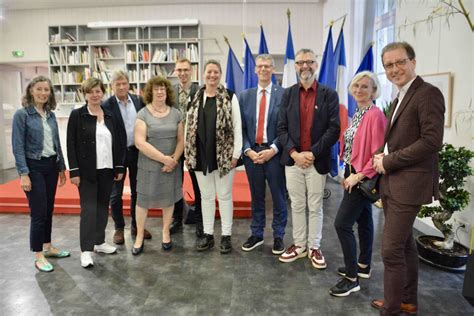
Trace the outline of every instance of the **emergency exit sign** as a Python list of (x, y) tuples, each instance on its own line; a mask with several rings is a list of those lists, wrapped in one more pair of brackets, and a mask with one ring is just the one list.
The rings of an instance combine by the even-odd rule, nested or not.
[(15, 50), (17, 51), (12, 51), (12, 56), (15, 57), (24, 57), (24, 51), (20, 50)]

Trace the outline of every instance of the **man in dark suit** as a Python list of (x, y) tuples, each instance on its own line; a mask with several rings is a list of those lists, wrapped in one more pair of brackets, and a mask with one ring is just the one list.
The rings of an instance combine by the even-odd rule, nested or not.
[(402, 313), (417, 313), (418, 255), (412, 232), (413, 223), (422, 204), (430, 203), (439, 196), (438, 152), (442, 147), (445, 106), (443, 96), (439, 89), (423, 81), (415, 72), (416, 61), (414, 49), (407, 42), (396, 42), (387, 45), (382, 51), (382, 61), (387, 77), (399, 90), (398, 96), (393, 102), (388, 126), (385, 135), (385, 144), (382, 152), (374, 156), (373, 161), (374, 169), (383, 175), (380, 182), (382, 203), (384, 210), (385, 220), (382, 243), (382, 256), (384, 264), (384, 300), (374, 300), (371, 305), (382, 310), (380, 315), (398, 315)]
[[(176, 101), (175, 103), (182, 112), (186, 121), (186, 115), (189, 105), (193, 99), (199, 87), (197, 83), (192, 82), (192, 66), (190, 60), (183, 58), (176, 61), (175, 68), (175, 75), (179, 78), (179, 83), (172, 85), (176, 96)], [(195, 211), (194, 211), (196, 226), (196, 235), (200, 238), (203, 234), (203, 230), (201, 206), (201, 196), (195, 173), (191, 170), (189, 174), (191, 178), (195, 199)], [(183, 229), (184, 199), (182, 199), (174, 204), (173, 221), (170, 227), (170, 233), (173, 234)], [(184, 166), (184, 154), (180, 162), (182, 169)]]
[[(322, 208), (325, 183), (327, 174), (330, 170), (331, 160), (331, 147), (338, 140), (340, 128), (338, 95), (335, 91), (318, 83), (315, 79), (318, 64), (314, 52), (309, 49), (302, 49), (297, 52), (295, 60), (295, 66), (300, 82), (285, 90), (282, 99), (278, 125), (278, 135), (283, 150), (281, 161), (285, 166), (286, 183), (291, 202), (293, 233), (294, 244), (287, 248), (285, 252), (278, 258), (282, 262), (292, 262), (299, 258), (309, 257), (314, 269), (325, 269), (327, 264), (320, 248), (322, 236), (323, 212)], [(306, 207), (309, 211), (309, 219), (306, 218)]]
[[(123, 213), (123, 201), (122, 199), (125, 177), (128, 168), (131, 197), (131, 201), (130, 205), (132, 221), (131, 224), (131, 235), (136, 237), (136, 225), (135, 214), (137, 195), (136, 189), (137, 185), (137, 173), (138, 151), (134, 144), (134, 129), (137, 112), (145, 106), (141, 97), (129, 93), (129, 81), (127, 73), (123, 71), (115, 71), (112, 76), (112, 88), (114, 95), (107, 99), (103, 104), (104, 108), (109, 109), (117, 123), (120, 142), (123, 147), (126, 147), (126, 155), (124, 165), (125, 169), (125, 173), (121, 181), (115, 181), (113, 187), (110, 199), (110, 204), (115, 225), (115, 233), (113, 239), (115, 244), (124, 244), (124, 231), (125, 223)], [(145, 239), (151, 239), (151, 234), (145, 229)]]
[(258, 77), (258, 87), (245, 90), (239, 96), (239, 102), (241, 111), (243, 138), (243, 150), (244, 156), (243, 160), (249, 183), (252, 201), (252, 212), (251, 235), (241, 248), (245, 251), (250, 251), (263, 244), (263, 236), (265, 224), (265, 194), (267, 181), (271, 192), (273, 204), (273, 221), (272, 225), (274, 241), (272, 250), (273, 254), (281, 254), (284, 250), (283, 238), (287, 221), (287, 209), (285, 195), (285, 186), (284, 167), (280, 164), (281, 146), (278, 140), (277, 131), (278, 114), (281, 100), (284, 89), (277, 85), (273, 85), (271, 80), (274, 69), (274, 61), (271, 55), (264, 54), (256, 57), (256, 64), (255, 71)]

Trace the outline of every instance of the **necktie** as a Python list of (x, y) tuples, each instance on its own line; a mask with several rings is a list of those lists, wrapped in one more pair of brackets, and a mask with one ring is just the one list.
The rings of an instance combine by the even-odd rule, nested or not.
[(258, 144), (262, 144), (263, 142), (264, 127), (265, 121), (266, 100), (266, 97), (265, 90), (262, 90), (262, 96), (260, 101), (259, 110), (258, 122), (257, 126), (256, 143)]

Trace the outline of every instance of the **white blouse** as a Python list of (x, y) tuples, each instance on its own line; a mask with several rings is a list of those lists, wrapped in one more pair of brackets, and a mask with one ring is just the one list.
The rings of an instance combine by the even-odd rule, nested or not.
[(113, 163), (112, 142), (112, 136), (109, 130), (105, 124), (105, 120), (101, 122), (97, 121), (96, 130), (96, 169), (113, 169)]

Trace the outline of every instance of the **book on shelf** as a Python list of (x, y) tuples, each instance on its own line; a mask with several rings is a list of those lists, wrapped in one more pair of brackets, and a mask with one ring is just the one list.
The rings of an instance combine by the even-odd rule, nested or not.
[(51, 34), (50, 37), (50, 42), (55, 43), (59, 42), (61, 41), (60, 34), (58, 33), (56, 34)]
[(128, 50), (127, 53), (127, 62), (136, 62), (137, 60), (137, 55), (136, 51)]
[(163, 50), (156, 48), (154, 51), (152, 59), (152, 62), (165, 62), (167, 57), (167, 52)]
[(128, 70), (129, 83), (130, 82), (134, 82), (138, 81), (138, 74), (137, 70)]
[(84, 80), (86, 80), (90, 78), (91, 78), (91, 73), (90, 68), (85, 68), (83, 72), (83, 76)]
[(191, 44), (187, 47), (186, 52), (186, 58), (190, 60), (192, 62), (198, 62), (199, 60), (199, 52), (197, 46), (193, 44)]
[(109, 48), (105, 47), (94, 47), (94, 57), (97, 58), (103, 59), (114, 58)]
[(75, 101), (78, 102), (85, 102), (84, 92), (83, 94), (82, 89), (77, 89), (75, 92)]
[(185, 58), (186, 56), (186, 50), (183, 48), (170, 48), (169, 53), (169, 57), (168, 61), (172, 61), (174, 62), (181, 58)]
[(63, 73), (60, 71), (55, 71), (51, 73), (51, 77), (52, 83), (58, 85), (63, 83)]
[(92, 76), (95, 78), (97, 78), (103, 81), (104, 85), (105, 84), (109, 83), (109, 76), (107, 72), (105, 71), (93, 71)]
[(68, 58), (68, 64), (72, 65), (76, 64), (80, 64), (81, 63), (80, 58), (80, 52), (74, 51), (70, 51)]
[(65, 48), (61, 48), (60, 46), (59, 51), (59, 56), (58, 60), (59, 60), (61, 64), (66, 64), (66, 60), (65, 55), (66, 55), (65, 50)]
[(68, 32), (65, 32), (66, 39), (72, 42), (76, 42), (77, 40), (77, 38), (72, 34)]
[(83, 73), (78, 71), (71, 71), (67, 73), (66, 74), (67, 78), (66, 83), (75, 84), (77, 83), (78, 84), (82, 83), (84, 79), (83, 78)]
[(199, 69), (198, 65), (192, 65), (191, 68), (191, 80), (194, 81), (199, 81)]
[(50, 55), (51, 63), (53, 65), (59, 65), (59, 60), (57, 58), (55, 52), (57, 51), (53, 51)]
[(76, 91), (65, 91), (64, 94), (64, 102), (68, 103), (72, 103), (76, 101)]
[(163, 66), (157, 65), (153, 65), (152, 67), (153, 73), (152, 71), (153, 76), (160, 76), (166, 78), (168, 74), (168, 73), (165, 67)]
[(85, 50), (80, 53), (80, 63), (84, 64), (88, 64), (89, 62), (89, 53), (88, 49)]
[(139, 52), (139, 61), (146, 62), (150, 61), (149, 60), (149, 54), (148, 50), (144, 49), (142, 45), (140, 45), (138, 46)]

